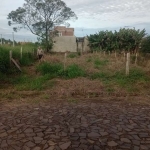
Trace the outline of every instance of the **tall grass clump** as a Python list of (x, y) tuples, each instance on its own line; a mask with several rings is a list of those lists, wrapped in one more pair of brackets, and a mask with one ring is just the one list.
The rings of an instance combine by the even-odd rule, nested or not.
[(3, 73), (7, 73), (10, 68), (9, 59), (9, 52), (6, 48), (0, 47), (0, 72)]
[(69, 65), (63, 73), (63, 76), (67, 78), (73, 78), (85, 76), (86, 73), (85, 72), (79, 65), (75, 64), (70, 64), (72, 65)]
[(58, 76), (61, 70), (63, 70), (63, 65), (60, 63), (51, 63), (46, 62), (39, 64), (36, 69), (36, 70), (42, 74), (42, 75), (49, 74), (53, 75)]

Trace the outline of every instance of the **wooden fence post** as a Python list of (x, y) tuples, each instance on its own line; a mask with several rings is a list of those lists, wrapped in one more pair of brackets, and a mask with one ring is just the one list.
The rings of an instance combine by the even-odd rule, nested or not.
[(126, 75), (128, 76), (129, 75), (129, 71), (130, 59), (130, 53), (127, 53), (127, 57), (126, 66)]
[(109, 57), (110, 55), (110, 50), (109, 52)]
[(10, 60), (10, 65), (11, 67), (11, 63), (12, 55), (12, 51), (11, 49), (9, 54)]

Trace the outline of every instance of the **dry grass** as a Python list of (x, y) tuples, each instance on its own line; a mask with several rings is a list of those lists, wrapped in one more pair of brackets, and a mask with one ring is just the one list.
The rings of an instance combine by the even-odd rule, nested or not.
[[(18, 91), (15, 87), (15, 85), (10, 85), (12, 86), (6, 88), (0, 89), (0, 93), (1, 97), (0, 98), (1, 102), (10, 101), (24, 103), (28, 102), (31, 103), (38, 103), (42, 101), (52, 101), (55, 99), (68, 99), (73, 98), (78, 99), (78, 98), (82, 99), (82, 98), (86, 99), (97, 98), (111, 99), (115, 98), (128, 99), (130, 100), (135, 98), (131, 98), (132, 96), (145, 97), (147, 103), (148, 102), (147, 98), (149, 98), (150, 92), (149, 85), (150, 87), (150, 82), (140, 81), (137, 82), (132, 85), (128, 85), (127, 88), (122, 87), (115, 82), (115, 80), (107, 82), (107, 78), (105, 78), (106, 82), (101, 81), (103, 80), (97, 79), (91, 80), (90, 75), (95, 73), (102, 72), (108, 73), (107, 75), (122, 71), (125, 73), (125, 59), (123, 54), (118, 54), (116, 59), (114, 53), (110, 55), (104, 55), (100, 53), (95, 53), (93, 54), (90, 53), (79, 56), (73, 58), (67, 57), (66, 64), (68, 66), (74, 63), (85, 69), (86, 73), (87, 73), (87, 77), (81, 77), (73, 79), (67, 79), (55, 78), (51, 80), (55, 83), (53, 87), (46, 86), (46, 89), (39, 91)], [(138, 64), (136, 67), (133, 59), (130, 68), (137, 68), (142, 70), (146, 75), (150, 75), (150, 60), (141, 58), (139, 56), (138, 60)], [(64, 54), (49, 54), (45, 56), (45, 61), (53, 63), (64, 63)], [(40, 74), (36, 74), (36, 68), (37, 62), (35, 65), (28, 67), (23, 68), (28, 76), (40, 76)]]

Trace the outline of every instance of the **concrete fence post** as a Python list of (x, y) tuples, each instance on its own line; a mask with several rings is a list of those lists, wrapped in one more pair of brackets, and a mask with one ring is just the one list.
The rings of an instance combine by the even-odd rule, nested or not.
[(10, 67), (11, 65), (12, 54), (12, 50), (11, 49), (9, 53), (10, 63)]
[(130, 59), (130, 53), (127, 53), (126, 68), (126, 75), (128, 76), (129, 75), (129, 71)]
[(67, 53), (65, 53), (64, 58), (64, 72), (66, 69), (66, 65)]

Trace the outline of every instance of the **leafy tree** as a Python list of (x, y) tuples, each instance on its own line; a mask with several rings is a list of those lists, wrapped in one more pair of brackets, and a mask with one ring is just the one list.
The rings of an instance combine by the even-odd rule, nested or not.
[(99, 50), (111, 51), (116, 50), (120, 52), (124, 50), (127, 51), (135, 52), (139, 50), (138, 49), (143, 37), (146, 35), (145, 30), (146, 29), (141, 30), (129, 29), (121, 28), (118, 32), (116, 31), (112, 32), (112, 31), (105, 30), (107, 31), (101, 31), (95, 34), (88, 36), (87, 36), (89, 41), (89, 45), (93, 50), (97, 50), (99, 46)]
[(77, 19), (77, 17), (75, 13), (68, 7), (66, 5), (63, 1), (59, 0), (25, 0), (25, 2), (22, 7), (17, 8), (15, 11), (11, 11), (8, 15), (8, 24), (11, 25), (15, 25), (14, 30), (15, 31), (17, 31), (23, 28), (29, 29), (33, 34), (37, 35), (42, 42), (46, 46), (47, 52), (50, 48), (50, 41), (52, 41), (50, 37), (50, 32), (53, 28), (53, 27), (57, 25), (64, 24), (69, 26), (69, 24), (67, 21), (71, 19)]
[(150, 36), (147, 36), (147, 37), (143, 39), (140, 46), (141, 46), (140, 49), (141, 47), (140, 51), (144, 53), (150, 53)]

